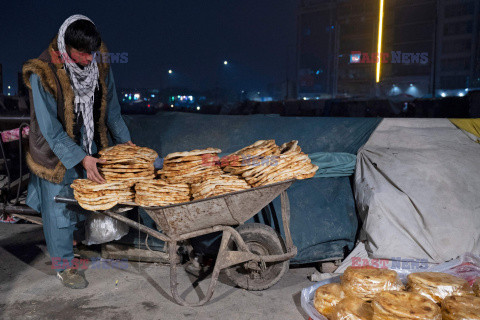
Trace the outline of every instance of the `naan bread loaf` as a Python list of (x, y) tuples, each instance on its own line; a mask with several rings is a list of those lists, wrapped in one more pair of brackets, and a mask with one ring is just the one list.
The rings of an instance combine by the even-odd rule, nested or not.
[(400, 291), (384, 291), (375, 296), (372, 303), (374, 315), (373, 316), (373, 320), (441, 320), (441, 315), (440, 308), (434, 303), (431, 300), (416, 293)]
[(314, 302), (314, 306), (318, 312), (325, 316), (330, 317), (330, 316), (334, 310), (336, 305), (345, 297), (342, 287), (339, 283), (332, 283), (321, 286), (317, 289), (315, 295)]
[(480, 320), (480, 297), (472, 296), (449, 296), (443, 300), (441, 304), (442, 310), (442, 320)]
[(480, 277), (476, 279), (474, 283), (472, 289), (473, 287), (473, 290), (476, 295), (476, 296), (480, 297)]
[(99, 153), (101, 159), (107, 161), (104, 163), (100, 163), (99, 171), (106, 181), (130, 181), (134, 182), (147, 179), (151, 179), (155, 177), (154, 166), (154, 162), (158, 155), (154, 150), (145, 147), (133, 146), (122, 144), (101, 150)]
[(365, 301), (361, 299), (356, 297), (350, 296), (340, 301), (336, 306), (330, 317), (333, 320), (373, 320), (373, 311), (371, 303)]
[(395, 271), (387, 269), (367, 268), (362, 268), (348, 267), (345, 271), (341, 279), (341, 281), (345, 294), (357, 297), (368, 301), (373, 299), (376, 294), (383, 291), (399, 291), (404, 289), (404, 287)]
[(293, 140), (280, 146), (276, 145), (274, 140), (259, 140), (253, 144), (237, 151), (226, 158), (230, 160), (222, 164), (224, 171), (241, 176), (253, 187), (261, 186), (292, 179), (304, 179), (313, 177), (318, 169), (318, 166), (313, 165), (308, 156), (302, 152), (297, 140)]
[(173, 204), (188, 202), (191, 198), (190, 185), (182, 183), (176, 184), (171, 184), (163, 180), (153, 180), (146, 180), (136, 183), (135, 188), (135, 203), (142, 206), (165, 206)]
[(474, 295), (473, 291), (466, 280), (449, 274), (436, 272), (420, 272), (407, 275), (408, 281), (407, 287), (409, 291), (418, 293), (430, 299), (435, 303), (439, 303), (448, 296), (453, 295)]
[(93, 211), (110, 209), (119, 203), (128, 203), (134, 200), (134, 194), (132, 189), (133, 183), (129, 181), (109, 182), (103, 184), (99, 184), (88, 179), (75, 179), (71, 185), (71, 186), (74, 191), (74, 197), (82, 208)]

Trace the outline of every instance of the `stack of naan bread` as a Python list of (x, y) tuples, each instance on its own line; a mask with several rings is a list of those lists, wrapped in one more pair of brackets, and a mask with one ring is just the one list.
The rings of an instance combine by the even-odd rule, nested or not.
[(409, 291), (416, 292), (428, 298), (436, 303), (441, 303), (442, 300), (448, 296), (455, 295), (455, 296), (474, 295), (473, 289), (470, 286), (466, 280), (449, 274), (436, 272), (423, 272), (419, 273), (412, 273), (407, 276), (408, 282), (407, 284)]
[(220, 149), (212, 148), (207, 148), (205, 149), (188, 151), (186, 152), (179, 152), (168, 154), (164, 159), (164, 164), (162, 170), (157, 171), (158, 177), (170, 183), (197, 183), (212, 178), (216, 178), (224, 172), (220, 169), (218, 155), (221, 151)]
[(165, 206), (177, 203), (181, 203), (190, 201), (190, 186), (184, 183), (170, 184), (163, 180), (155, 180), (144, 180), (136, 183), (135, 188), (135, 201), (138, 205), (145, 206)]
[(119, 203), (128, 203), (133, 201), (135, 197), (132, 187), (134, 183), (130, 181), (122, 181), (108, 182), (103, 184), (99, 184), (88, 179), (77, 179), (70, 185), (74, 191), (74, 197), (82, 208), (93, 211), (98, 210), (107, 210)]
[(341, 283), (332, 283), (319, 287), (315, 293), (314, 306), (318, 312), (331, 320), (343, 320), (347, 319), (366, 320), (436, 320), (443, 319), (454, 320), (480, 320), (480, 297), (475, 297), (471, 288), (465, 280), (447, 274), (426, 272), (409, 274), (406, 292), (395, 271), (385, 269), (365, 268), (358, 268), (348, 267), (341, 278)]
[(224, 161), (221, 162), (224, 171), (233, 174), (242, 176), (243, 174), (260, 167), (264, 168), (270, 165), (276, 165), (277, 156), (280, 154), (280, 148), (275, 144), (275, 140), (259, 140), (253, 144), (243, 148), (225, 157)]
[(122, 144), (104, 149), (99, 152), (100, 158), (106, 160), (106, 163), (100, 165), (99, 171), (107, 181), (123, 181), (127, 180), (138, 181), (151, 179), (155, 177), (154, 170), (154, 162), (158, 155), (154, 150), (145, 147), (131, 146), (124, 144)]
[(286, 143), (279, 147), (276, 145), (274, 140), (261, 140), (230, 155), (230, 159), (236, 156), (239, 157), (239, 162), (231, 161), (224, 168), (225, 171), (234, 174), (240, 175), (253, 187), (261, 186), (291, 179), (304, 179), (313, 177), (318, 169), (318, 166), (312, 164), (308, 155), (302, 152), (297, 140)]
[[(155, 151), (149, 148), (125, 145), (119, 145), (99, 151), (100, 158), (106, 161), (100, 164), (99, 171), (108, 184), (96, 185), (93, 181), (89, 185), (79, 182), (76, 186), (76, 199), (86, 207), (101, 209), (106, 207), (110, 208), (120, 202), (127, 202), (132, 200), (132, 192), (131, 187), (136, 183), (135, 191), (137, 195), (135, 199), (136, 203), (143, 206), (161, 206), (189, 201), (193, 199), (201, 199), (233, 192), (291, 179), (305, 179), (313, 176), (319, 167), (312, 164), (308, 156), (302, 152), (296, 140), (284, 144), (280, 147), (276, 145), (274, 140), (260, 140), (220, 160), (218, 156), (220, 149), (210, 148), (168, 154), (164, 159), (163, 169), (158, 171), (155, 180), (154, 162), (158, 155)], [(120, 183), (111, 187), (119, 186), (115, 193), (107, 191), (108, 195), (100, 192), (103, 187), (115, 182)], [(129, 182), (129, 188), (124, 188), (122, 182)], [(115, 195), (119, 198), (114, 202)]]
[(192, 196), (194, 200), (207, 198), (228, 193), (248, 189), (252, 187), (245, 182), (245, 181), (237, 176), (229, 174), (223, 174), (213, 178), (207, 179), (199, 183), (192, 184)]

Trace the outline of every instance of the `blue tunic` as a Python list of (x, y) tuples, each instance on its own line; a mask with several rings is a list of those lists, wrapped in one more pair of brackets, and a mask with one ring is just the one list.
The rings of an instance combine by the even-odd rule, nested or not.
[[(43, 227), (49, 253), (55, 266), (58, 266), (57, 271), (64, 269), (67, 265), (65, 261), (71, 262), (73, 258), (73, 233), (76, 223), (84, 217), (77, 214), (81, 209), (75, 209), (54, 201), (54, 197), (64, 188), (68, 188), (74, 179), (87, 177), (81, 163), (86, 154), (82, 147), (77, 144), (67, 135), (57, 117), (57, 107), (55, 98), (42, 87), (39, 77), (33, 73), (30, 77), (35, 112), (40, 130), (54, 153), (67, 169), (63, 181), (58, 184), (50, 182), (31, 173), (26, 204), (42, 214)], [(131, 140), (129, 131), (122, 118), (111, 67), (106, 80), (107, 89), (107, 126), (115, 143), (124, 143)], [(93, 142), (92, 153), (97, 153), (97, 146)], [(84, 134), (83, 127), (80, 134)], [(63, 264), (58, 264), (59, 259)]]

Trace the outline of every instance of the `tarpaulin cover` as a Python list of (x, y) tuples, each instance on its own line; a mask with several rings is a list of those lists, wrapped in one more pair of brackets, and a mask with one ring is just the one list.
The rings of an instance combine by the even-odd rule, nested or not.
[[(260, 139), (275, 139), (277, 144), (299, 139), (299, 144), (305, 153), (326, 152), (340, 152), (356, 154), (358, 150), (368, 139), (380, 120), (373, 118), (328, 118), (306, 117), (283, 117), (276, 115), (255, 115), (245, 116), (211, 115), (168, 112), (150, 116), (139, 115), (131, 116), (124, 116), (134, 143), (155, 149), (162, 157), (173, 152), (212, 147), (219, 147), (225, 154), (233, 152)], [(291, 207), (291, 229), (294, 243), (299, 249), (298, 255), (293, 262), (302, 263), (343, 256), (344, 247), (353, 247), (357, 226), (353, 193), (348, 177), (311, 179), (297, 182), (288, 190)], [(273, 223), (277, 219), (281, 230), (280, 202), (278, 198), (274, 203), (274, 208), (267, 209), (275, 212), (275, 217), (268, 219), (268, 215), (259, 215), (256, 219)]]
[(355, 195), (360, 214), (364, 221), (362, 234), (367, 240), (367, 250), (373, 258), (427, 259), (432, 262), (441, 262), (453, 259), (463, 252), (480, 253), (480, 146), (470, 139), (447, 119), (384, 119), (357, 156), (357, 166), (355, 176)]
[[(476, 118), (478, 119), (450, 119), (451, 122), (459, 128), (473, 135), (478, 138), (480, 138), (480, 118)], [(475, 141), (480, 143), (480, 139), (474, 139)]]
[(309, 154), (310, 159), (313, 164), (319, 167), (314, 177), (324, 178), (333, 177), (343, 177), (352, 175), (354, 172), (356, 164), (356, 155), (348, 153), (334, 152), (318, 152)]

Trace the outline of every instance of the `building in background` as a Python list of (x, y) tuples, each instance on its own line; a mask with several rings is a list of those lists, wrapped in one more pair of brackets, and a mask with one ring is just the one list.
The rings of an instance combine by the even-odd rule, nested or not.
[(469, 90), (480, 87), (480, 0), (384, 0), (382, 32), (382, 58), (379, 81), (376, 81), (376, 66), (381, 0), (305, 0), (300, 3), (297, 18), (298, 22), (297, 39), (297, 92), (299, 98), (308, 98), (338, 96), (350, 97), (395, 96), (430, 97), (435, 96), (462, 95)]
[(480, 1), (476, 0), (439, 0), (438, 15), (437, 48), (436, 53), (438, 58), (435, 65), (435, 88), (437, 95), (463, 95), (465, 89), (480, 88), (480, 9)]
[[(434, 54), (435, 48), (436, 0), (386, 0), (385, 5), (385, 14), (383, 40), (383, 51), (390, 55), (389, 62), (381, 65), (381, 81), (378, 86), (377, 94), (381, 96), (389, 96), (406, 95), (420, 97), (431, 95), (433, 88)], [(402, 57), (401, 61), (395, 60), (394, 53), (398, 57)], [(405, 53), (409, 58), (402, 59)]]
[(300, 5), (297, 18), (297, 98), (312, 98), (321, 97), (334, 94), (335, 62), (334, 56), (335, 52), (335, 38), (336, 4), (335, 0), (303, 0)]
[(379, 4), (379, 0), (341, 0), (337, 2), (337, 37), (338, 41), (337, 50), (338, 63), (337, 82), (337, 94), (343, 96), (370, 96), (374, 94), (375, 74), (375, 63), (352, 63), (351, 58), (352, 52), (358, 52), (371, 54), (376, 52), (378, 23)]

